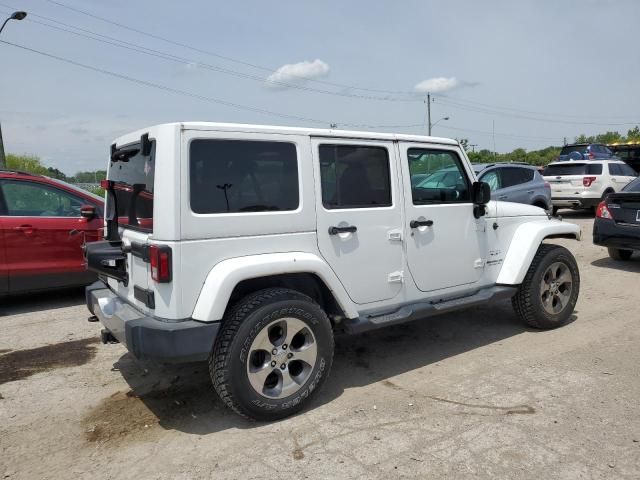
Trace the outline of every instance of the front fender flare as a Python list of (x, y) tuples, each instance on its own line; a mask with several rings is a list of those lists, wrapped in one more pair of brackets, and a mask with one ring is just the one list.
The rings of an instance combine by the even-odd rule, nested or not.
[(317, 275), (331, 291), (342, 310), (348, 318), (356, 318), (358, 314), (341, 283), (326, 262), (316, 255), (304, 252), (288, 252), (245, 256), (224, 260), (214, 266), (205, 280), (192, 315), (193, 319), (203, 321), (218, 321), (222, 319), (233, 290), (238, 283), (244, 280), (281, 274), (294, 273), (311, 273)]
[(496, 282), (502, 285), (517, 285), (522, 283), (541, 242), (546, 238), (570, 238), (581, 239), (581, 228), (577, 225), (554, 219), (533, 221), (520, 225), (515, 231)]

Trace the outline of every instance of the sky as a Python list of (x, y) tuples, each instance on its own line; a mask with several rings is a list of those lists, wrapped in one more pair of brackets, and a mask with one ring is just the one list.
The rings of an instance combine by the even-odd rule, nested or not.
[(20, 9), (29, 12), (26, 20), (8, 22), (0, 39), (31, 50), (0, 43), (0, 119), (7, 153), (38, 155), (44, 163), (68, 173), (105, 168), (110, 144), (119, 135), (159, 123), (179, 121), (210, 121), (324, 127), (421, 134), (426, 133), (426, 91), (433, 94), (432, 111), (433, 135), (467, 139), (476, 147), (505, 152), (520, 147), (532, 150), (573, 140), (574, 136), (616, 130), (624, 133), (640, 122), (640, 60), (636, 43), (640, 2), (633, 0), (494, 0), (312, 1), (297, 0), (261, 1), (69, 0), (0, 0), (0, 16)]

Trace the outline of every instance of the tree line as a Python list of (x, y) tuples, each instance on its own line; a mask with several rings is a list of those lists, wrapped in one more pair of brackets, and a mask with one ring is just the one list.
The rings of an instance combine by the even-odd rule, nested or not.
[(86, 171), (80, 171), (71, 176), (66, 175), (65, 173), (56, 168), (44, 166), (39, 157), (32, 155), (24, 155), (6, 154), (6, 168), (10, 170), (17, 170), (35, 174), (42, 175), (72, 183), (97, 183), (106, 178), (106, 170)]
[[(471, 162), (476, 163), (507, 162), (523, 162), (538, 166), (546, 165), (558, 157), (562, 146), (550, 146), (543, 149), (528, 151), (523, 148), (519, 148), (507, 153), (496, 153), (487, 149), (483, 149), (476, 152), (470, 150), (470, 145), (468, 139), (458, 139), (466, 152)], [(575, 138), (573, 143), (599, 143), (603, 144), (640, 142), (640, 127), (636, 126), (628, 130), (627, 134), (622, 134), (616, 131), (610, 131), (600, 134), (588, 136), (583, 134), (579, 135)]]
[[(470, 160), (474, 163), (513, 162), (524, 162), (534, 165), (546, 165), (557, 158), (562, 146), (550, 146), (542, 149), (529, 151), (523, 148), (517, 148), (507, 153), (497, 153), (487, 149), (482, 149), (476, 152), (470, 150), (469, 139), (463, 138), (458, 140), (467, 153)], [(80, 171), (71, 176), (67, 175), (59, 169), (43, 165), (39, 157), (32, 155), (24, 155), (6, 154), (6, 169), (18, 170), (43, 175), (72, 183), (78, 183), (95, 184), (106, 178), (106, 170), (86, 171)], [(604, 144), (640, 142), (640, 127), (636, 126), (624, 134), (614, 131), (610, 131), (600, 134), (589, 136), (582, 134), (576, 137), (573, 143), (600, 143)]]

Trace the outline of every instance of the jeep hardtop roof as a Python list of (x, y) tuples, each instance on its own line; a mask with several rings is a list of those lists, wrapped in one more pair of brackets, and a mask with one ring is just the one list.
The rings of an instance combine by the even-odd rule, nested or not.
[(161, 127), (176, 127), (182, 130), (188, 130), (255, 133), (268, 133), (286, 135), (306, 135), (320, 137), (345, 138), (369, 140), (404, 141), (451, 145), (458, 145), (457, 141), (447, 138), (405, 134), (371, 132), (367, 131), (352, 131), (346, 130), (264, 125), (207, 122), (175, 122), (155, 125), (118, 137), (115, 142), (118, 147), (139, 141), (142, 134), (147, 133), (151, 130)]

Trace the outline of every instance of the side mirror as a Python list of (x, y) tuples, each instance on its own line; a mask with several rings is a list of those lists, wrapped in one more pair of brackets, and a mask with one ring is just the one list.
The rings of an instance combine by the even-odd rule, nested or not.
[(82, 205), (80, 211), (82, 217), (88, 220), (90, 220), (96, 217), (96, 207), (92, 205)]
[(491, 195), (491, 190), (489, 184), (485, 182), (480, 181), (473, 183), (471, 191), (471, 199), (474, 205), (473, 210), (475, 219), (485, 215), (486, 211), (485, 206), (490, 201)]
[(474, 182), (472, 186), (471, 198), (473, 203), (476, 205), (486, 205), (490, 201), (491, 195), (491, 190), (489, 184), (485, 182), (480, 181), (478, 182)]

